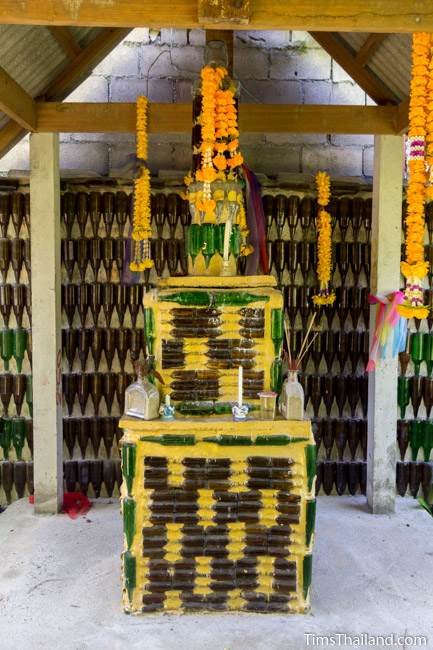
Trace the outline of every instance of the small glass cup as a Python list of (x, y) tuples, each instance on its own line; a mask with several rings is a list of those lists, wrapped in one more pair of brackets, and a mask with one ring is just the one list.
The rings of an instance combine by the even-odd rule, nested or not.
[(272, 391), (266, 391), (258, 393), (260, 400), (260, 416), (262, 420), (275, 420), (276, 405), (277, 393)]

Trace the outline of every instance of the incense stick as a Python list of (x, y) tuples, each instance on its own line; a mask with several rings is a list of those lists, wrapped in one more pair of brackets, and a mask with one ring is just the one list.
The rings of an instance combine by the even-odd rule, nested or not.
[(308, 350), (311, 346), (314, 341), (317, 337), (319, 333), (318, 331), (317, 331), (312, 338), (310, 342), (303, 352), (302, 356), (298, 357), (297, 362), (297, 366), (299, 369), (299, 365)]
[(308, 337), (313, 325), (316, 315), (317, 312), (314, 312), (313, 314), (309, 325), (300, 350), (299, 352), (298, 359), (302, 354), (307, 341)]
[(290, 348), (289, 329), (287, 319), (285, 316), (284, 321), (284, 330), (286, 339), (288, 355), (289, 362), (289, 366), (293, 365), (292, 364), (292, 360)]

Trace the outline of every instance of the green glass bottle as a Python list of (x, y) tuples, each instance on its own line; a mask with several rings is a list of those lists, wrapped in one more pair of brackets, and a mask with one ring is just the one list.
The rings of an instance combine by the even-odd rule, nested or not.
[(404, 419), (407, 406), (409, 405), (410, 397), (410, 393), (409, 378), (405, 376), (398, 376), (398, 405), (400, 409), (400, 413), (401, 419)]
[(282, 386), (282, 361), (279, 357), (273, 361), (270, 371), (270, 376), (271, 390), (279, 394), (280, 394)]
[(431, 377), (433, 369), (433, 332), (428, 332), (423, 334), (423, 343), (422, 345), (423, 359), (426, 363), (428, 376)]
[(29, 410), (30, 417), (33, 417), (33, 380), (32, 375), (28, 375), (27, 377), (26, 384), (26, 400)]
[(18, 460), (22, 460), (22, 452), (26, 436), (26, 422), (24, 417), (13, 417), (11, 425), (12, 442), (15, 449), (16, 455)]
[(429, 420), (423, 420), (423, 443), (422, 445), (424, 457), (424, 461), (428, 462), (430, 459), (431, 452), (433, 448), (433, 421)]
[(9, 329), (2, 329), (0, 332), (1, 346), (0, 344), (1, 352), (1, 356), (3, 360), (4, 366), (5, 371), (9, 371), (9, 363), (13, 355), (14, 347), (14, 339), (13, 330)]
[(202, 253), (205, 259), (206, 268), (207, 268), (212, 257), (215, 253), (216, 248), (215, 241), (215, 228), (214, 224), (202, 224)]
[(3, 456), (6, 461), (8, 459), (11, 446), (12, 439), (11, 432), (11, 417), (3, 416), (0, 420), (0, 445), (3, 451)]
[(312, 579), (312, 554), (304, 556), (303, 564), (303, 591), (304, 599), (307, 598)]
[(164, 434), (160, 436), (140, 436), (140, 441), (157, 443), (166, 446), (187, 446), (195, 444), (195, 435)]
[(136, 507), (135, 500), (129, 497), (125, 497), (122, 502), (123, 520), (123, 524), (125, 537), (127, 542), (128, 550), (130, 549), (134, 537), (135, 531), (135, 515)]
[(274, 344), (275, 356), (280, 356), (281, 351), (281, 347), (283, 339), (283, 310), (279, 309), (272, 309), (271, 318), (271, 337)]
[(154, 310), (151, 308), (144, 308), (144, 330), (147, 347), (149, 354), (152, 355), (154, 354), (154, 344), (156, 335), (155, 330), (155, 323)]
[(136, 559), (134, 555), (128, 550), (123, 553), (123, 564), (124, 582), (128, 595), (129, 601), (133, 600), (132, 599), (133, 593), (136, 586)]
[(244, 306), (256, 302), (269, 302), (269, 296), (261, 295), (256, 295), (248, 292), (240, 291), (224, 292), (222, 291), (215, 294), (214, 301), (217, 306), (221, 306), (225, 305), (230, 306)]
[(13, 331), (13, 355), (17, 365), (18, 372), (21, 373), (25, 353), (27, 348), (28, 334), (27, 330), (22, 328), (18, 328)]
[(220, 255), (223, 256), (224, 250), (224, 240), (225, 224), (217, 224), (215, 227), (215, 248)]
[(238, 225), (233, 225), (230, 238), (230, 251), (232, 255), (236, 258), (238, 258), (240, 253), (240, 241), (241, 243), (240, 229)]
[(202, 232), (200, 224), (191, 224), (187, 230), (187, 253), (191, 257), (194, 264), (195, 259), (201, 250), (203, 244), (202, 239)]
[(424, 441), (424, 431), (423, 422), (420, 420), (411, 420), (409, 427), (409, 439), (410, 445), (412, 452), (412, 461), (415, 462), (417, 458), (419, 450), (423, 445)]
[(247, 436), (229, 435), (224, 435), (220, 435), (203, 438), (203, 441), (206, 442), (214, 443), (221, 446), (250, 446), (254, 444), (251, 438)]
[(418, 376), (420, 371), (420, 366), (423, 360), (423, 334), (419, 332), (411, 333), (410, 344), (410, 352), (411, 356), (414, 366), (415, 371), (415, 375)]
[(131, 496), (133, 482), (135, 475), (136, 452), (136, 448), (135, 444), (127, 443), (122, 444), (122, 472), (126, 483), (128, 496)]

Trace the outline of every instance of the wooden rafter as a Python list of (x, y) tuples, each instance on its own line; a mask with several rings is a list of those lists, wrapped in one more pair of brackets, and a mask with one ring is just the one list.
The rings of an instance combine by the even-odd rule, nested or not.
[[(397, 106), (387, 106), (292, 105), (270, 104), (250, 104), (240, 108), (239, 117), (241, 131), (245, 133), (261, 133), (265, 132), (282, 133), (339, 133), (362, 134), (392, 134), (396, 133)], [(36, 128), (41, 132), (127, 132), (134, 133), (136, 128), (136, 105), (132, 103), (59, 103), (50, 102), (37, 104), (38, 123)], [(160, 104), (150, 103), (148, 127), (150, 133), (190, 132), (192, 119), (192, 104)]]
[[(85, 48), (81, 50), (80, 54), (57, 76), (41, 94), (41, 97), (52, 100), (61, 100), (69, 94), (110, 51), (120, 43), (130, 31), (129, 29), (109, 29), (102, 32)], [(0, 157), (9, 151), (21, 138), (25, 134), (25, 130), (12, 125), (8, 123), (0, 131)]]
[(312, 31), (410, 33), (414, 31), (433, 32), (433, 7), (431, 2), (407, 0), (352, 0), (348, 1), (312, 0), (255, 0), (251, 2), (251, 17), (248, 25), (224, 23), (215, 25), (207, 25), (199, 22), (197, 0), (172, 0), (166, 3), (159, 0), (112, 0), (104, 2), (100, 0), (61, 1), (57, 0), (27, 0), (21, 3), (14, 0), (0, 0), (0, 23), (7, 24), (73, 25), (109, 27), (168, 27), (189, 28), (210, 27), (232, 29), (273, 30), (290, 29)]
[(331, 33), (315, 32), (310, 32), (313, 37), (325, 50), (352, 78), (377, 104), (397, 103), (398, 99), (374, 74), (367, 70), (356, 60), (356, 56), (350, 51), (338, 36)]
[(385, 33), (380, 34), (376, 34), (372, 33), (367, 38), (355, 56), (356, 61), (360, 66), (365, 67), (368, 63), (376, 51), (379, 47), (389, 35)]
[(72, 60), (76, 58), (81, 52), (81, 48), (79, 44), (68, 27), (64, 27), (58, 26), (59, 27), (48, 26), (48, 30), (53, 37), (69, 59)]
[(36, 124), (36, 118), (35, 103), (33, 99), (5, 70), (0, 67), (0, 110), (7, 114), (13, 120), (25, 128), (34, 131)]

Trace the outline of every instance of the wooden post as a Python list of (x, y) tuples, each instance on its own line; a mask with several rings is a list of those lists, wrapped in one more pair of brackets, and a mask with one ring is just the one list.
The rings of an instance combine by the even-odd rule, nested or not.
[(60, 202), (59, 153), (59, 135), (45, 132), (30, 135), (30, 170), (31, 247), (32, 271), (31, 275), (32, 297), (33, 384), (34, 470), (35, 512), (55, 514), (59, 511), (63, 498), (63, 443), (62, 420), (61, 361), (61, 327)]
[[(400, 288), (401, 225), (402, 203), (403, 159), (403, 138), (399, 136), (375, 136), (373, 194), (373, 207), (371, 265), (371, 291), (374, 295), (387, 293)], [(368, 449), (367, 460), (367, 501), (372, 512), (378, 514), (394, 512), (396, 485), (396, 431), (398, 359), (389, 357), (380, 361), (376, 370), (369, 375)], [(372, 308), (370, 318), (370, 343), (373, 335), (374, 321)]]

